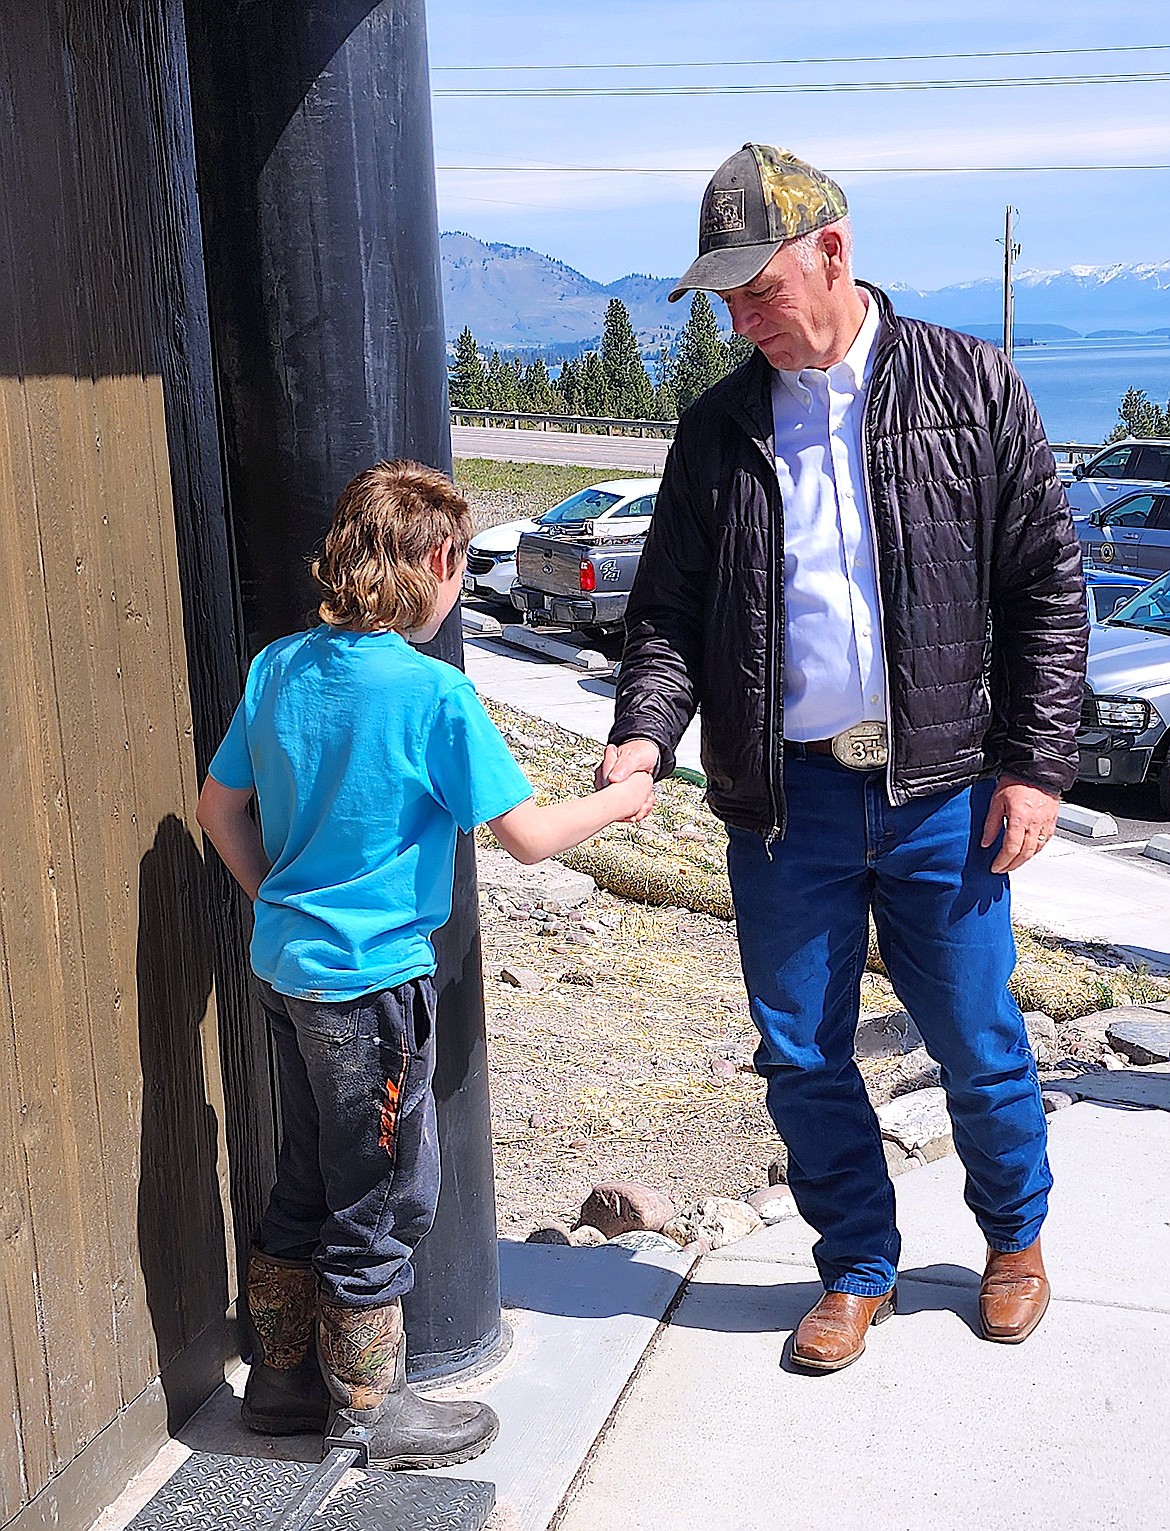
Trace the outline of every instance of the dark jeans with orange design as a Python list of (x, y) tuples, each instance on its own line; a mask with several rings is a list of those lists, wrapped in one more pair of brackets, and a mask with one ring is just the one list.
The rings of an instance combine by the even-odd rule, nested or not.
[(324, 1298), (355, 1309), (382, 1306), (413, 1288), (412, 1251), (433, 1223), (439, 1192), (439, 1150), (433, 1092), (435, 989), (429, 976), (343, 1002), (328, 1003), (283, 996), (261, 981), (260, 989), (277, 1053), (282, 1136), (275, 1184), (260, 1228), (259, 1245), (267, 1255), (313, 1262)]

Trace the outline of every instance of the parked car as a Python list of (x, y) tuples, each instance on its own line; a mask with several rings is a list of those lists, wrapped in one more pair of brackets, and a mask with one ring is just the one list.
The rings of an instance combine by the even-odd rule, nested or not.
[(1110, 445), (1092, 458), (1073, 467), (1071, 481), (1064, 486), (1075, 519), (1083, 519), (1095, 510), (1109, 507), (1133, 491), (1153, 484), (1170, 488), (1170, 439), (1133, 439)]
[(1094, 566), (1141, 575), (1150, 580), (1170, 571), (1170, 485), (1163, 491), (1131, 494), (1108, 507), (1095, 509), (1086, 520), (1076, 523), (1086, 567)]
[(611, 535), (626, 536), (648, 527), (660, 478), (639, 478), (608, 481), (583, 489), (544, 513), (540, 518), (518, 520), (491, 527), (476, 535), (469, 544), (464, 589), (467, 594), (507, 603), (516, 574), (516, 553), (522, 534), (556, 526), (569, 531), (591, 526), (599, 540)]
[(586, 527), (576, 534), (545, 527), (521, 536), (517, 556), (517, 580), (511, 590), (511, 601), (529, 625), (556, 625), (605, 633), (620, 629), (650, 523), (627, 535), (598, 537), (594, 528)]
[(1090, 630), (1086, 686), (1078, 735), (1080, 780), (1135, 786), (1147, 780), (1156, 781), (1162, 812), (1170, 814), (1170, 581), (1170, 574), (1153, 582)]
[(1148, 581), (1136, 575), (1104, 569), (1085, 567), (1085, 575), (1089, 622), (1095, 625), (1106, 620), (1122, 605), (1147, 586)]

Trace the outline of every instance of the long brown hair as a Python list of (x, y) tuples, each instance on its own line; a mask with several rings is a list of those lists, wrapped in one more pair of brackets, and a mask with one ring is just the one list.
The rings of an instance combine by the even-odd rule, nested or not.
[(355, 477), (340, 494), (325, 542), (323, 556), (311, 563), (312, 574), (325, 593), (318, 609), (322, 622), (338, 627), (377, 625), (405, 633), (422, 627), (434, 612), (438, 588), (435, 576), (426, 563), (427, 555), (451, 539), (449, 576), (466, 550), (473, 529), (469, 508), (448, 478), (436, 470), (405, 459), (379, 463)]

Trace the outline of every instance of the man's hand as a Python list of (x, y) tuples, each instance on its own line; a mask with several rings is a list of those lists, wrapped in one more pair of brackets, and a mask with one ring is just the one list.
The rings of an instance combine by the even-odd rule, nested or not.
[[(595, 773), (595, 788), (599, 790), (612, 783), (625, 781), (638, 772), (648, 772), (652, 777), (658, 768), (660, 760), (659, 747), (651, 741), (643, 738), (634, 738), (618, 746), (606, 744), (602, 760)], [(644, 805), (631, 817), (630, 822), (641, 822), (650, 812), (654, 805), (654, 797), (652, 792)]]
[(1033, 857), (1053, 835), (1060, 804), (1059, 797), (1008, 776), (1001, 776), (991, 801), (982, 836), (982, 848), (989, 848), (1003, 829), (1003, 842), (990, 869), (997, 874), (1015, 870)]

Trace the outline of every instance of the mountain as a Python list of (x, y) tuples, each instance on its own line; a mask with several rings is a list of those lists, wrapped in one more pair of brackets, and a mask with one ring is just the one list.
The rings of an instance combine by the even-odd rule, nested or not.
[[(1170, 315), (1170, 262), (1154, 264), (1075, 267), (1062, 271), (1021, 271), (1014, 278), (1016, 325), (1021, 333), (1035, 325), (1038, 338), (1045, 338), (1041, 327), (1056, 325), (1079, 334), (1108, 329), (1145, 333), (1167, 325)], [(1000, 282), (994, 278), (952, 285), (927, 293), (896, 284), (889, 289), (896, 307), (904, 313), (961, 329), (976, 327), (993, 328), (1002, 322), (1002, 291)]]
[[(465, 233), (445, 232), (440, 237), (448, 341), (468, 325), (481, 347), (515, 350), (597, 342), (609, 300), (617, 296), (626, 305), (644, 352), (652, 352), (677, 333), (689, 314), (689, 302), (666, 303), (675, 279), (631, 274), (607, 285), (598, 283), (551, 257), (526, 248), (482, 242)], [(1155, 264), (1073, 267), (1064, 271), (1023, 271), (1015, 279), (1017, 333), (1020, 338), (1055, 339), (1105, 330), (1165, 333), (1170, 325), (1170, 262)], [(1003, 299), (999, 281), (990, 277), (925, 292), (897, 283), (887, 288), (899, 312), (998, 339)]]

